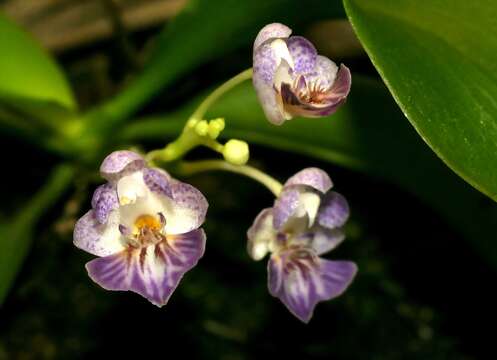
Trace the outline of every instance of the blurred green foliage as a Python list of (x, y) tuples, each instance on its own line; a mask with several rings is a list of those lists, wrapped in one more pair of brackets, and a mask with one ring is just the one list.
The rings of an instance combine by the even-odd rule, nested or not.
[(61, 165), (55, 168), (45, 184), (36, 195), (25, 205), (17, 209), (16, 213), (12, 214), (10, 218), (0, 222), (0, 236), (2, 247), (0, 254), (0, 305), (3, 301), (11, 284), (15, 277), (25, 257), (34, 238), (38, 238), (36, 228), (41, 217), (44, 213), (58, 198), (62, 196), (73, 180), (73, 169), (67, 165)]
[(15, 102), (14, 98), (36, 101), (55, 103), (70, 109), (74, 109), (76, 105), (71, 89), (63, 72), (49, 55), (28, 34), (21, 30), (12, 22), (0, 13), (0, 47), (2, 54), (0, 58), (0, 101)]

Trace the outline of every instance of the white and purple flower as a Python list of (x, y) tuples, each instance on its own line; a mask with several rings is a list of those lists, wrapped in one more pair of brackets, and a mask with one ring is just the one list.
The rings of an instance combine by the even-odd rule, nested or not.
[(299, 36), (290, 36), (292, 30), (283, 24), (274, 23), (265, 26), (259, 33), (254, 41), (253, 60), (253, 82), (259, 99), (266, 116), (271, 123), (279, 125), (295, 116), (312, 117), (318, 117), (330, 115), (336, 111), (340, 105), (344, 103), (351, 87), (351, 75), (349, 69), (342, 63), (339, 68), (332, 60), (318, 54), (312, 43), (303, 37)]
[(209, 205), (203, 195), (195, 187), (171, 178), (164, 170), (147, 167), (144, 159), (139, 155), (130, 151), (115, 151), (105, 158), (100, 168), (101, 175), (109, 182), (96, 188), (92, 200), (92, 208), (77, 222), (74, 232), (74, 244), (79, 248), (99, 257), (87, 263), (86, 268), (91, 279), (107, 290), (128, 290), (140, 294), (157, 306), (165, 305), (184, 274), (195, 266), (204, 253), (206, 236), (201, 228)]
[(271, 295), (278, 297), (295, 316), (306, 323), (311, 319), (314, 309), (318, 302), (335, 298), (344, 292), (353, 280), (357, 271), (356, 263), (348, 261), (332, 261), (321, 258), (321, 255), (333, 249), (345, 239), (343, 228), (349, 216), (349, 208), (346, 199), (338, 193), (330, 190), (333, 185), (328, 175), (322, 170), (315, 168), (308, 168), (299, 172), (287, 180), (273, 207), (262, 210), (248, 231), (248, 253), (255, 260), (260, 260), (271, 253), (268, 265), (268, 287)]

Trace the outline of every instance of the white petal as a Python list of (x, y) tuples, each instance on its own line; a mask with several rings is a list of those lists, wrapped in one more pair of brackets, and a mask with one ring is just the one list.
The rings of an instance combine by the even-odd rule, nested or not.
[(180, 234), (191, 231), (194, 228), (196, 228), (198, 213), (193, 209), (186, 207), (182, 207), (178, 206), (170, 199), (164, 197), (161, 199), (162, 209), (163, 214), (166, 218), (165, 233), (168, 234)]
[(294, 64), (293, 59), (290, 53), (286, 43), (284, 40), (280, 39), (275, 39), (277, 40), (272, 41), (270, 45), (276, 55), (277, 59), (277, 67), (283, 58), (289, 65), (292, 69), (294, 68)]
[(313, 225), (317, 215), (321, 200), (319, 195), (313, 192), (302, 192), (299, 197), (299, 201), (302, 211), (306, 213), (308, 217), (309, 221), (309, 227)]
[(144, 182), (143, 177), (143, 171), (138, 171), (123, 177), (118, 181), (117, 185), (117, 189), (118, 197), (120, 205), (125, 205), (134, 203), (139, 197), (143, 197), (149, 192)]
[(74, 231), (74, 244), (79, 248), (92, 254), (99, 256), (108, 256), (119, 252), (123, 250), (125, 241), (119, 230), (119, 213), (116, 209), (110, 213), (107, 222), (104, 224), (100, 224), (95, 217), (93, 210), (90, 210), (77, 222)]
[(275, 246), (276, 232), (273, 227), (273, 217), (271, 208), (268, 208), (261, 211), (254, 221), (253, 225), (250, 228), (247, 233), (248, 241), (247, 246), (247, 250), (252, 259), (256, 260), (260, 260), (265, 257), (267, 253), (273, 251)]
[(158, 214), (164, 211), (162, 205), (153, 195), (148, 194), (145, 196), (139, 197), (135, 202), (119, 207), (120, 222), (119, 223), (125, 226), (133, 232), (137, 229), (134, 229), (137, 218), (144, 215), (158, 216)]

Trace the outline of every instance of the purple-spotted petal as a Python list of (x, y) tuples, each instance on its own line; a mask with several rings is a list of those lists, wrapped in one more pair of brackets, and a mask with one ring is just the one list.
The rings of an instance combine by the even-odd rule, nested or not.
[(300, 171), (288, 179), (284, 185), (286, 187), (297, 185), (304, 185), (309, 186), (323, 193), (325, 193), (332, 188), (333, 184), (330, 178), (326, 172), (318, 168), (310, 167), (312, 168), (307, 168)]
[(144, 168), (143, 171), (143, 179), (145, 183), (149, 190), (158, 194), (164, 195), (171, 198), (173, 197), (170, 181), (171, 179), (169, 175), (164, 171), (160, 169), (150, 168)]
[(272, 89), (273, 81), (274, 76), (277, 68), (280, 62), (280, 58), (271, 45), (271, 43), (266, 43), (257, 48), (253, 55), (253, 74), (254, 84), (257, 92), (262, 84)]
[(298, 190), (290, 188), (288, 189), (284, 189), (275, 201), (273, 209), (273, 227), (278, 230), (280, 230), (296, 212), (299, 206), (299, 202), (300, 194)]
[(90, 210), (78, 220), (75, 226), (73, 236), (73, 241), (75, 246), (85, 251), (98, 256), (105, 256), (117, 253), (123, 250), (124, 248), (122, 240), (122, 235), (119, 230), (119, 226), (117, 216), (117, 212), (112, 212), (106, 224), (102, 224), (98, 221), (94, 210)]
[(195, 266), (204, 253), (205, 247), (205, 234), (201, 228), (188, 233), (169, 237), (167, 241), (141, 248), (130, 248), (117, 254), (92, 260), (86, 266), (89, 276), (98, 284), (107, 290), (124, 291), (129, 290), (140, 294), (159, 307), (165, 305), (181, 279), (186, 272)]
[(277, 38), (285, 38), (289, 37), (292, 31), (290, 28), (285, 25), (278, 23), (273, 23), (265, 26), (260, 30), (254, 42), (253, 49), (256, 50), (261, 44), (270, 39)]
[(315, 306), (321, 301), (329, 300), (342, 294), (351, 283), (357, 271), (357, 267), (353, 262), (343, 261), (331, 261), (319, 258), (313, 253), (304, 249), (290, 250), (280, 255), (273, 255), (268, 264), (268, 287), (271, 294), (281, 300), (291, 313), (302, 321), (307, 323), (311, 319)]
[(283, 40), (278, 39), (274, 41), (268, 41), (257, 48), (253, 56), (253, 84), (257, 94), (259, 101), (268, 120), (275, 125), (280, 125), (286, 120), (278, 91), (283, 77), (288, 82), (288, 75), (285, 75), (285, 71), (288, 73), (283, 64), (293, 63), (286, 44)]
[(112, 182), (116, 182), (121, 177), (132, 172), (137, 171), (145, 167), (145, 160), (138, 154), (134, 152), (125, 150), (116, 151), (107, 156), (103, 161), (100, 168), (100, 172), (103, 177), (108, 180)]
[(254, 70), (253, 84), (260, 103), (265, 115), (269, 122), (275, 125), (279, 125), (283, 124), (286, 119), (284, 114), (281, 110), (279, 105), (277, 101), (276, 92), (272, 86), (266, 84), (262, 78), (256, 75)]
[(117, 208), (119, 204), (117, 193), (115, 186), (109, 183), (107, 183), (98, 187), (95, 191), (92, 198), (91, 204), (96, 218), (99, 223), (102, 224), (106, 223), (110, 212)]
[(253, 225), (249, 229), (247, 233), (248, 241), (247, 246), (247, 250), (251, 258), (255, 260), (261, 260), (271, 249), (271, 245), (276, 237), (276, 232), (273, 227), (272, 208), (266, 208), (261, 211), (255, 219)]
[(208, 207), (208, 202), (201, 192), (191, 185), (178, 181), (172, 181), (171, 185), (172, 197), (171, 206), (166, 205), (164, 216), (166, 217), (166, 232), (169, 234), (185, 233), (198, 228), (204, 223)]
[(286, 40), (287, 45), (290, 53), (292, 57), (294, 65), (293, 69), (296, 74), (305, 74), (314, 70), (316, 64), (317, 52), (315, 48), (312, 43), (303, 37), (299, 36), (292, 36)]
[(350, 211), (348, 203), (344, 196), (336, 192), (331, 192), (327, 193), (321, 200), (321, 204), (318, 213), (318, 223), (323, 226), (330, 229), (342, 227), (345, 224), (349, 217)]
[(326, 90), (330, 88), (333, 84), (337, 76), (338, 70), (338, 66), (331, 60), (324, 56), (318, 55), (316, 59), (316, 63), (314, 68), (312, 72), (305, 74), (306, 81), (311, 84), (318, 88)]

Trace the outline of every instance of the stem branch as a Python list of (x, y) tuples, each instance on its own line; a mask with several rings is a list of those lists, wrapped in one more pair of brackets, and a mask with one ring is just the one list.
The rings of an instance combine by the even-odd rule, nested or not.
[(265, 173), (255, 168), (248, 165), (234, 165), (222, 160), (203, 160), (201, 161), (182, 162), (178, 164), (177, 171), (186, 176), (201, 172), (210, 171), (227, 171), (243, 175), (255, 180), (263, 185), (271, 191), (275, 196), (279, 195), (283, 187), (281, 183)]
[(203, 101), (191, 116), (190, 119), (195, 119), (202, 120), (209, 107), (221, 96), (228, 91), (242, 82), (251, 79), (253, 72), (251, 67), (228, 80), (213, 91), (210, 95), (206, 97)]

